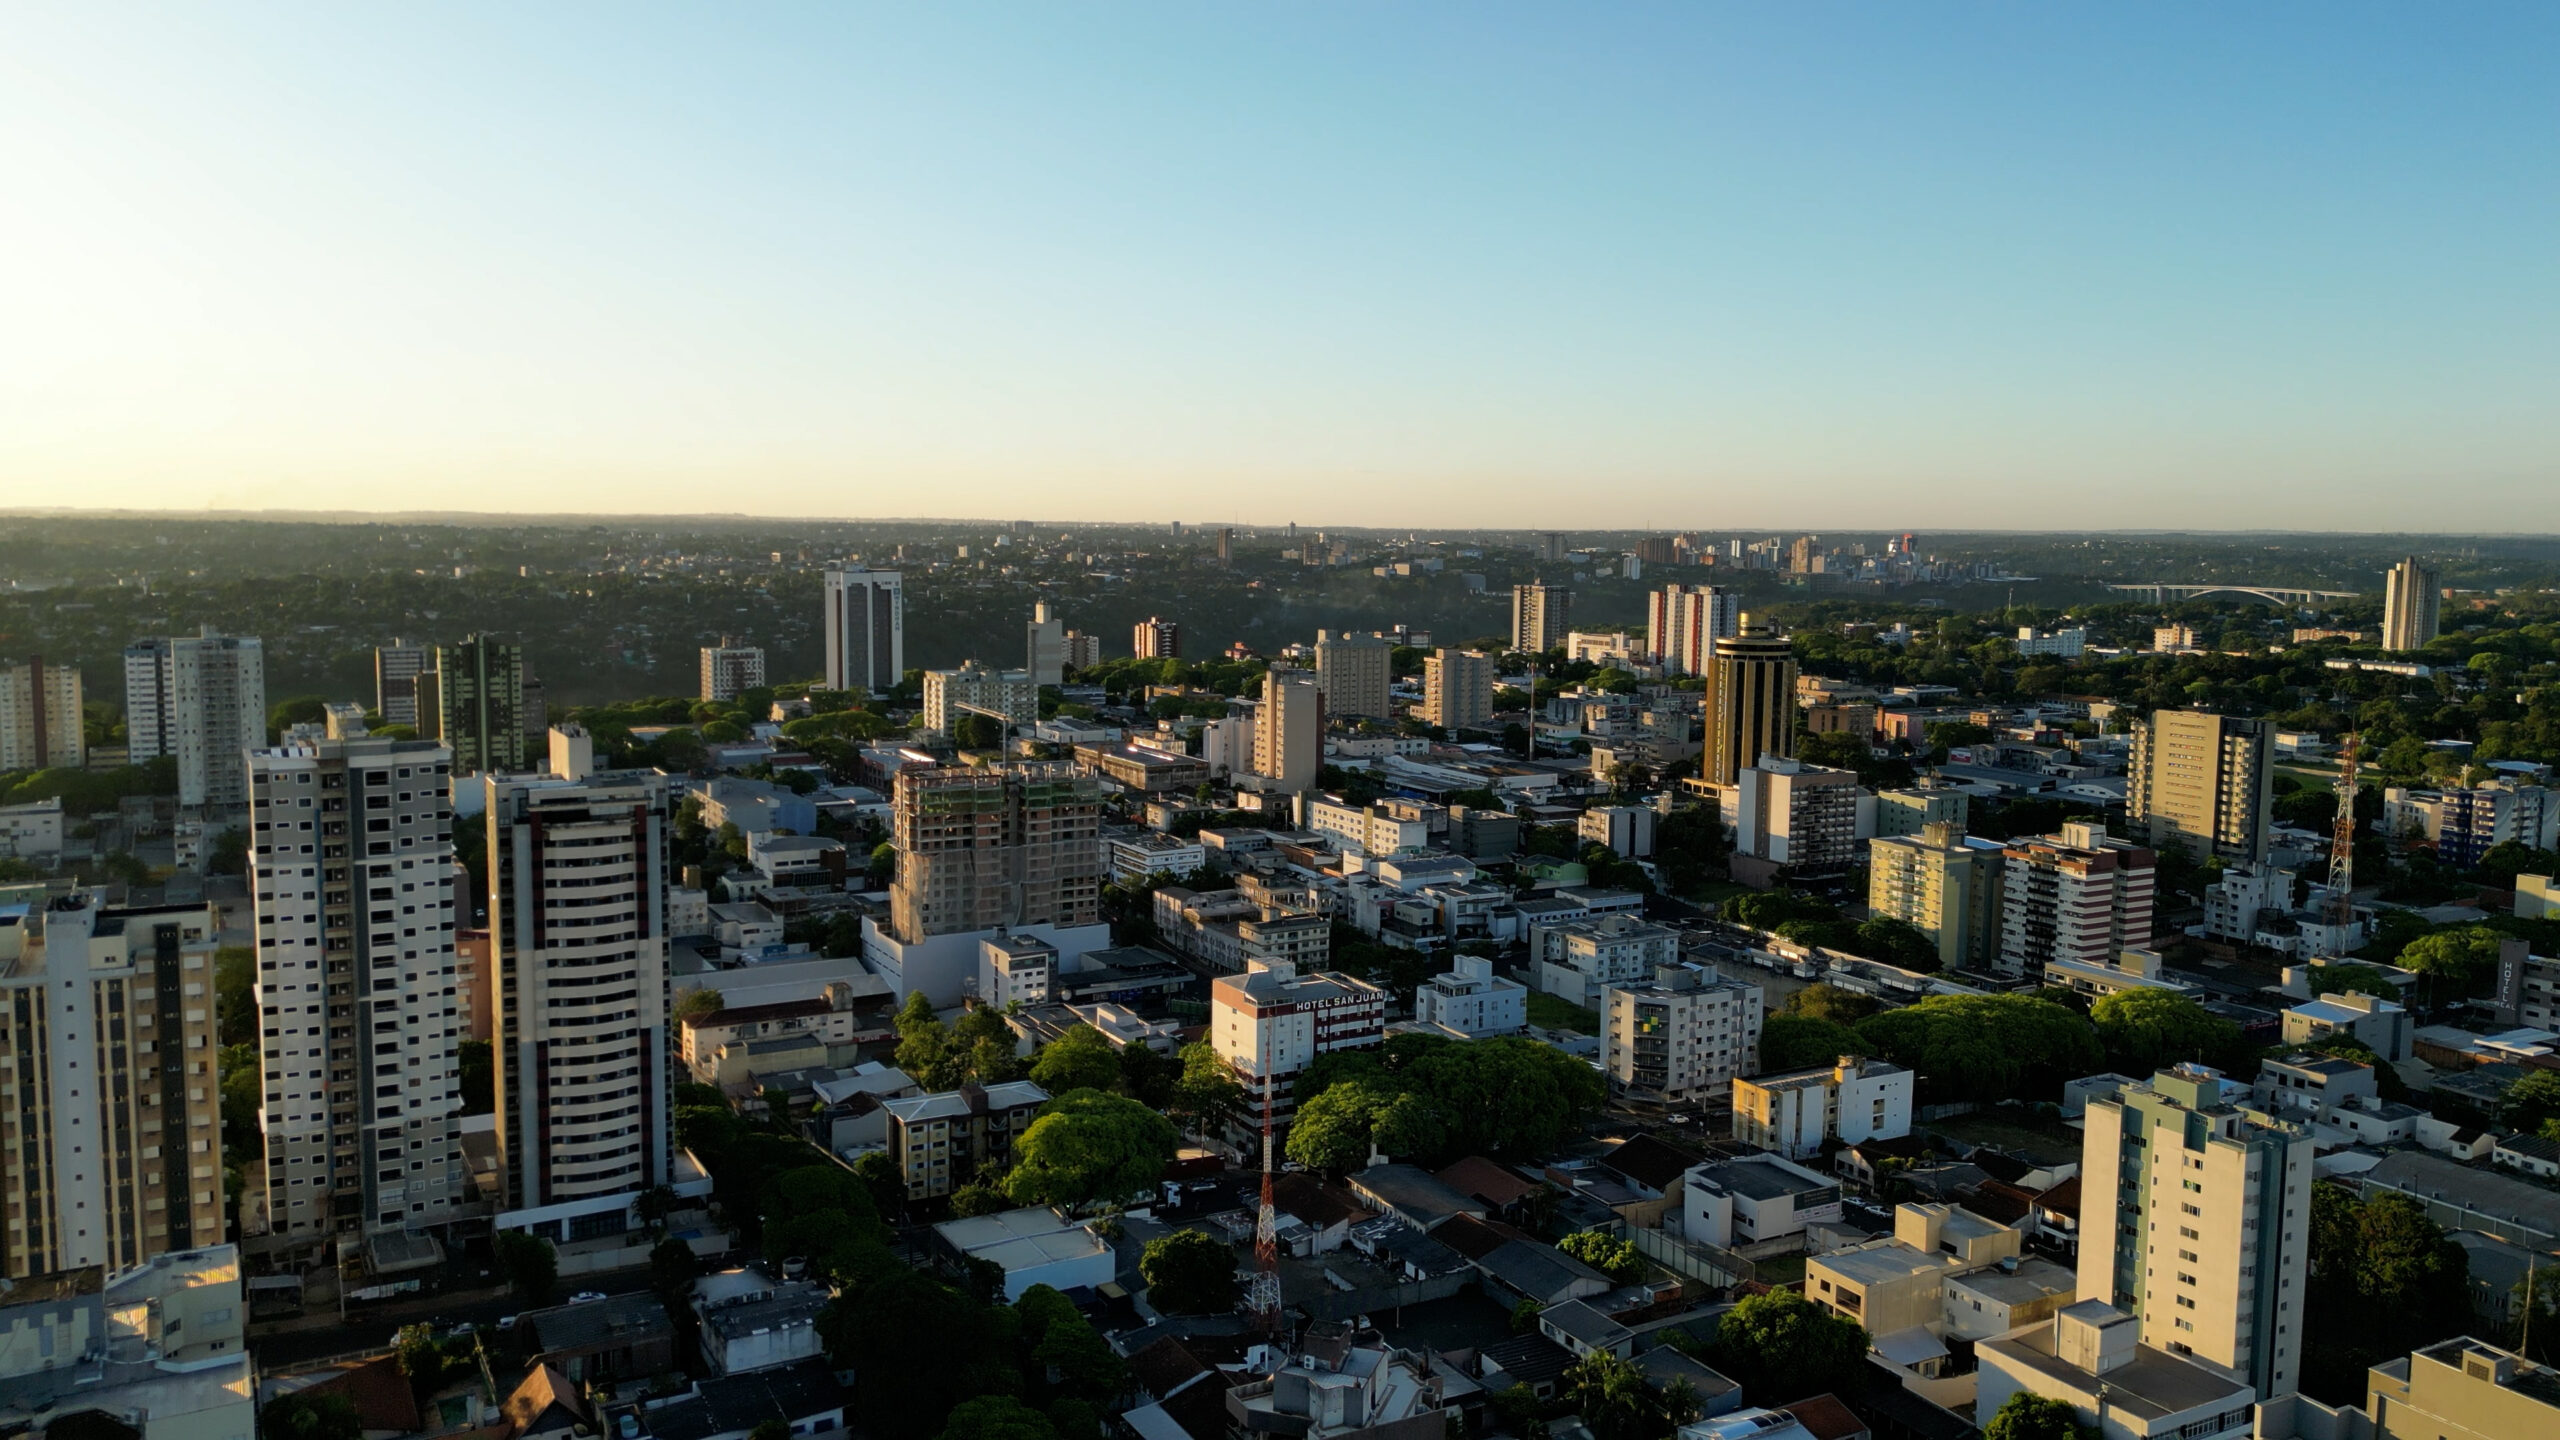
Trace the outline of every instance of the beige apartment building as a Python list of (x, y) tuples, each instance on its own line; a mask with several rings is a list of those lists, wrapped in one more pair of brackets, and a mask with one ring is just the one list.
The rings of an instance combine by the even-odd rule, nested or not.
[(2386, 572), (2383, 648), (2391, 653), (2419, 650), (2437, 638), (2440, 628), (2441, 588), (2439, 571), (2409, 556)]
[(1321, 766), (1325, 707), (1318, 677), (1312, 672), (1274, 668), (1266, 673), (1254, 731), (1254, 773), (1261, 778), (1262, 788), (1292, 794), (1314, 786)]
[(2127, 789), (2127, 819), (2147, 824), (2150, 844), (2156, 849), (2176, 843), (2200, 862), (2213, 857), (2256, 864), (2265, 861), (2273, 798), (2273, 724), (2264, 720), (2234, 718), (2196, 711), (2161, 711), (2134, 723)]
[(1491, 724), (1496, 663), (1492, 655), (1443, 647), (1425, 659), (1424, 698), (1418, 717), (1443, 729), (1480, 728)]
[(1328, 715), (1383, 719), (1391, 716), (1392, 644), (1385, 637), (1372, 633), (1319, 630), (1315, 650), (1315, 670)]
[(101, 892), (77, 892), (36, 906), (0, 907), (0, 1053), (13, 1061), (0, 1090), (0, 1197), (8, 1218), (0, 1239), (0, 1276), (23, 1277), (89, 1266), (123, 1271), (163, 1253), (219, 1243), (224, 1235), (213, 962), (220, 919), (209, 906), (108, 907)]
[(1949, 970), (1987, 967), (1998, 955), (2004, 850), (1968, 844), (1961, 825), (1932, 821), (1915, 835), (1880, 835), (1868, 843), (1869, 905), (1874, 914), (1903, 920), (1927, 934), (1937, 945), (1941, 967)]

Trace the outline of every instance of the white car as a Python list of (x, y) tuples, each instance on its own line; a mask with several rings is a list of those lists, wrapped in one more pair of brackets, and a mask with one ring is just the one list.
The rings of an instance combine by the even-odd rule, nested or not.
[(571, 1295), (568, 1304), (580, 1304), (603, 1301), (608, 1298), (604, 1292), (582, 1291)]

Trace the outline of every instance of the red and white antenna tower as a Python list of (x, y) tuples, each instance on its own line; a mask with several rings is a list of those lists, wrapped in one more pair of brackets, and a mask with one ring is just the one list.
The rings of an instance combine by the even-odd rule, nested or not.
[(1247, 1290), (1247, 1305), (1257, 1328), (1269, 1342), (1277, 1343), (1282, 1327), (1281, 1287), (1279, 1271), (1273, 1149), (1273, 1077), (1264, 1075), (1261, 1086), (1261, 1186), (1256, 1228), (1256, 1268)]
[(2359, 733), (2346, 734), (2341, 751), (2339, 777), (2336, 783), (2336, 813), (2333, 820), (2328, 882), (2327, 920), (2334, 925), (2354, 924), (2353, 885), (2353, 849), (2356, 825), (2355, 813), (2358, 785)]

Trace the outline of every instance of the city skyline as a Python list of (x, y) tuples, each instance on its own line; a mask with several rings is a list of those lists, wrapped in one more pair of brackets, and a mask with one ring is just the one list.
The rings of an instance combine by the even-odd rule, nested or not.
[(2420, 530), (2458, 515), (2483, 528), (2560, 530), (2552, 410), (2560, 263), (2550, 252), (2549, 11), (2272, 7), (2236, 14), (1697, 8), (1567, 16), (1531, 10), (768, 12), (746, 21), (664, 8), (403, 14), (198, 10), (151, 24), (88, 7), (17, 17), (0, 68), (0, 126), (34, 135), (0, 307), (17, 342), (0, 356), (0, 500), (139, 508), (855, 515), (924, 510), (1085, 523), (1163, 512), (1167, 485), (1254, 526), (1314, 502), (1372, 525), (1830, 528), (1884, 514), (1903, 527)]

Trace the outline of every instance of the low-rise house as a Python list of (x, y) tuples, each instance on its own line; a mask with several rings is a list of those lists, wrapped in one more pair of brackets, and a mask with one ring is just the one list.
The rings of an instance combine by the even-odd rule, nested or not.
[(1013, 1302), (1034, 1285), (1045, 1284), (1061, 1291), (1111, 1284), (1115, 1274), (1114, 1252), (1109, 1242), (1096, 1233), (1092, 1223), (1074, 1220), (1057, 1209), (1034, 1207), (946, 1221), (932, 1227), (940, 1242), (956, 1257), (988, 1261), (1003, 1270), (1005, 1300)]
[(1526, 1028), (1526, 987), (1517, 981), (1495, 974), (1492, 959), (1461, 954), (1453, 959), (1451, 970), (1422, 982), (1415, 994), (1415, 1018), (1420, 1022), (1442, 1026), (1469, 1038), (1516, 1034)]
[(2342, 1105), (2353, 1099), (2379, 1099), (2378, 1083), (2371, 1067), (2349, 1059), (2306, 1054), (2264, 1059), (2252, 1088), (2253, 1097), (2260, 1105), (2283, 1112), (2317, 1113), (2325, 1107)]
[[(678, 1056), (695, 1082), (725, 1088), (743, 1084), (751, 1071), (766, 1071), (853, 1062), (860, 1023), (856, 1009), (856, 986), (836, 982), (813, 998), (731, 1007), (683, 1018), (678, 1024)], [(816, 1056), (793, 1063), (771, 1058), (785, 1052), (767, 1045), (763, 1062), (753, 1059), (755, 1041), (795, 1041), (790, 1054)]]
[(1353, 1193), (1376, 1211), (1393, 1216), (1414, 1229), (1427, 1233), (1460, 1214), (1482, 1218), (1486, 1213), (1484, 1205), (1425, 1170), (1409, 1164), (1391, 1163), (1373, 1166), (1346, 1177)]
[(647, 1291), (630, 1293), (524, 1313), (517, 1328), (530, 1364), (555, 1370), (575, 1385), (602, 1380), (643, 1378), (674, 1368), (672, 1333), (665, 1305)]
[(1156, 874), (1168, 874), (1178, 879), (1193, 875), (1207, 865), (1208, 852), (1198, 839), (1185, 839), (1158, 830), (1110, 825), (1101, 831), (1104, 860), (1113, 879), (1125, 884), (1141, 882)]
[(886, 1103), (888, 1156), (898, 1167), (913, 1201), (947, 1196), (975, 1178), (983, 1165), (1008, 1159), (1015, 1141), (1051, 1097), (1043, 1088), (1029, 1081), (1011, 1081), (992, 1086), (965, 1085), (956, 1090), (900, 1098)]
[(1538, 1331), (1578, 1358), (1602, 1352), (1622, 1359), (1630, 1357), (1636, 1339), (1633, 1331), (1585, 1301), (1578, 1299), (1543, 1308), (1537, 1315)]
[(1776, 1155), (1756, 1155), (1694, 1166), (1682, 1179), (1682, 1233), (1691, 1241), (1728, 1249), (1769, 1252), (1768, 1246), (1782, 1250), (1802, 1236), (1809, 1224), (1840, 1219), (1841, 1196), (1837, 1182)]
[(1434, 1365), (1427, 1353), (1390, 1347), (1378, 1334), (1320, 1322), (1311, 1326), (1288, 1362), (1268, 1376), (1231, 1385), (1225, 1397), (1232, 1426), (1239, 1434), (1282, 1434), (1316, 1440), (1435, 1440), (1455, 1427), (1466, 1403), (1479, 1395), (1478, 1386), (1448, 1367)]
[(738, 1375), (795, 1363), (821, 1355), (824, 1347), (815, 1322), (832, 1297), (827, 1287), (809, 1282), (775, 1282), (755, 1270), (733, 1270), (697, 1279), (692, 1305), (697, 1314), (703, 1359), (720, 1375)]
[(550, 1366), (536, 1364), (499, 1408), (509, 1440), (567, 1440), (598, 1434), (595, 1412), (574, 1380)]
[(744, 1440), (760, 1426), (779, 1423), (791, 1436), (811, 1436), (843, 1431), (850, 1397), (825, 1359), (805, 1359), (786, 1366), (698, 1381), (691, 1395), (646, 1411), (646, 1432), (652, 1440)]
[(1486, 1280), (1488, 1292), (1506, 1298), (1506, 1303), (1526, 1299), (1549, 1307), (1606, 1293), (1614, 1287), (1605, 1274), (1549, 1245), (1529, 1240), (1511, 1240), (1473, 1262)]
[(1751, 1078), (1736, 1078), (1733, 1083), (1733, 1136), (1736, 1141), (1798, 1160), (1816, 1155), (1834, 1138), (1850, 1144), (1909, 1135), (1916, 1080), (1910, 1069), (1881, 1060), (1844, 1055), (1831, 1067)]
[(2081, 1425), (2097, 1428), (2104, 1440), (2197, 1440), (2224, 1433), (2245, 1435), (2254, 1425), (2256, 1394), (2250, 1383), (2137, 1341), (2137, 1320), (2094, 1298), (2068, 1305), (2051, 1318), (1976, 1344), (1975, 1422), (1986, 1426), (2010, 1396), (2023, 1392), (2069, 1404)]
[(1469, 1156), (1456, 1161), (1436, 1173), (1444, 1184), (1486, 1205), (1488, 1218), (1518, 1219), (1526, 1214), (1530, 1200), (1546, 1187), (1541, 1183), (1527, 1178), (1483, 1156)]
[(2492, 1151), (2492, 1159), (2496, 1164), (2544, 1178), (2560, 1177), (2560, 1142), (2537, 1134), (2515, 1134), (2496, 1139)]
[(2412, 1022), (2404, 1006), (2366, 993), (2328, 993), (2283, 1012), (2283, 1043), (2310, 1047), (2334, 1035), (2345, 1034), (2368, 1046), (2381, 1059), (2395, 1063), (2411, 1058), (2413, 1047)]

